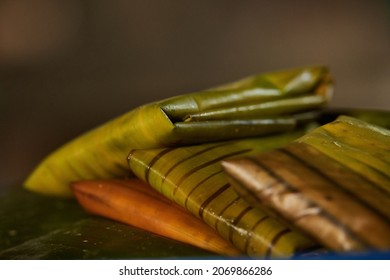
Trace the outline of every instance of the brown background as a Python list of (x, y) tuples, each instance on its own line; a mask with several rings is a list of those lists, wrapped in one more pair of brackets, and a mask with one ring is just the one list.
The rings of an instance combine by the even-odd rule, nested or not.
[(166, 97), (202, 89), (255, 73), (312, 64), (324, 64), (330, 67), (336, 79), (336, 91), (331, 106), (389, 109), (390, 100), (390, 6), (388, 1), (331, 0), (327, 1), (212, 1), (156, 0), (152, 1), (98, 0), (2, 0), (0, 4), (0, 153), (1, 159), (0, 186), (20, 184), (31, 169), (47, 153), (80, 133), (141, 104)]

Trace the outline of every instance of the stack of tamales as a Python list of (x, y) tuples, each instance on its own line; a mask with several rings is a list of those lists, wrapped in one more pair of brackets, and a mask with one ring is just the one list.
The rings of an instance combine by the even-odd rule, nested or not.
[(92, 213), (103, 216), (215, 252), (228, 255), (247, 255), (261, 258), (286, 257), (328, 250), (350, 250), (389, 249), (390, 238), (388, 200), (390, 165), (389, 139), (390, 133), (383, 129), (355, 119), (345, 117), (312, 131), (308, 128), (319, 127), (318, 119), (332, 96), (332, 79), (326, 67), (307, 67), (257, 75), (204, 91), (184, 95), (139, 107), (82, 135), (50, 154), (32, 173), (25, 182), (25, 188), (48, 195), (75, 197), (84, 208)]
[(300, 229), (328, 248), (338, 251), (390, 250), (390, 131), (350, 117), (342, 116), (336, 120), (312, 131), (295, 141), (273, 151), (223, 162), (224, 167), (237, 191), (251, 203), (280, 217), (293, 227)]

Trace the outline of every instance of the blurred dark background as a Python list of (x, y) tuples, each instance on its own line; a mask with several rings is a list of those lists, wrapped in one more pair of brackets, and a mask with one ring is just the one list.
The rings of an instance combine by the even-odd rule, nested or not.
[(390, 102), (390, 9), (388, 1), (337, 0), (319, 1), (258, 1), (244, 0), (240, 1), (118, 0), (1, 0), (0, 5), (0, 152), (1, 159), (0, 186), (19, 185), (34, 166), (48, 153), (68, 140), (95, 126), (146, 102), (206, 88), (256, 73), (313, 64), (324, 64), (329, 66), (336, 80), (336, 90), (331, 106), (388, 109)]

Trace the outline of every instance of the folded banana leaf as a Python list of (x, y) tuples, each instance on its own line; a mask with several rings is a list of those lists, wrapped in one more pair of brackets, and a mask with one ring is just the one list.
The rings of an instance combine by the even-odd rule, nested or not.
[(208, 90), (175, 97), (139, 107), (92, 130), (71, 141), (49, 155), (41, 162), (25, 181), (25, 187), (31, 190), (46, 194), (71, 197), (70, 182), (86, 179), (127, 177), (129, 173), (125, 157), (131, 149), (140, 149), (199, 143), (271, 134), (294, 129), (298, 124), (316, 118), (318, 110), (329, 102), (332, 91), (332, 84), (329, 72), (325, 67), (309, 67), (258, 75)]
[(270, 258), (279, 257), (289, 257), (295, 254), (314, 252), (319, 249), (318, 245), (306, 236), (286, 226), (280, 221), (271, 217), (261, 210), (251, 206), (233, 190), (220, 164), (220, 160), (261, 152), (279, 147), (297, 138), (303, 132), (295, 132), (281, 135), (189, 146), (152, 149), (140, 149), (132, 150), (129, 155), (129, 166), (136, 176), (170, 199), (183, 207), (217, 231), (220, 235), (231, 243), (243, 253), (250, 256)]
[(78, 201), (88, 212), (105, 217), (146, 230), (153, 233), (188, 244), (219, 254), (236, 256), (240, 254), (238, 250), (221, 237), (212, 229), (203, 222), (196, 218), (183, 208), (166, 198), (138, 179), (130, 179), (126, 180), (97, 180), (79, 181), (72, 184), (72, 189)]
[(351, 251), (390, 250), (390, 131), (386, 129), (352, 117), (341, 116), (336, 120), (314, 130), (286, 146), (270, 152), (237, 159), (222, 161), (223, 166), (237, 192), (253, 205), (287, 221), (292, 226), (301, 230), (328, 248), (339, 251)]

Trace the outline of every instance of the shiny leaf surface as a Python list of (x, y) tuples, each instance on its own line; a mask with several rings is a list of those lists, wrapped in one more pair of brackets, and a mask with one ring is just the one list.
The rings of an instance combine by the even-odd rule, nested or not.
[(299, 121), (294, 115), (309, 111), (318, 110), (327, 104), (332, 94), (332, 82), (328, 70), (324, 67), (307, 67), (296, 69), (256, 75), (219, 87), (205, 91), (182, 95), (139, 107), (90, 131), (59, 148), (43, 160), (26, 180), (25, 185), (28, 189), (41, 193), (60, 196), (72, 196), (69, 186), (69, 182), (85, 179), (108, 178), (117, 178), (130, 176), (125, 158), (131, 149), (153, 148), (201, 143), (273, 134), (295, 129)]
[(3, 192), (0, 197), (0, 259), (117, 259), (150, 258), (201, 257), (208, 257), (213, 255), (212, 253), (181, 243), (155, 235), (139, 229), (105, 219), (89, 215), (75, 201), (42, 196), (27, 191), (20, 188), (12, 188)]
[(345, 116), (341, 116), (334, 121), (315, 129), (284, 147), (269, 152), (223, 162), (224, 169), (230, 176), (231, 180), (237, 191), (251, 203), (264, 210), (275, 214), (293, 226), (302, 230), (325, 246), (337, 251), (390, 250), (390, 131), (355, 118)]
[(242, 252), (251, 256), (262, 257), (288, 257), (303, 251), (309, 251), (319, 249), (314, 242), (302, 234), (285, 226), (282, 222), (251, 206), (234, 191), (220, 165), (220, 161), (226, 159), (274, 149), (297, 138), (300, 132), (275, 136), (242, 140), (172, 148), (132, 150), (129, 156), (129, 164), (134, 174), (173, 201), (177, 203), (218, 231), (220, 235), (233, 244)]

